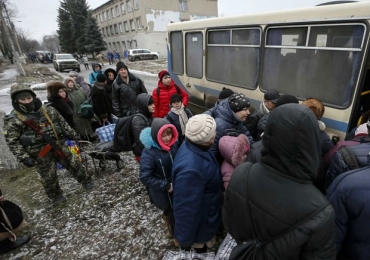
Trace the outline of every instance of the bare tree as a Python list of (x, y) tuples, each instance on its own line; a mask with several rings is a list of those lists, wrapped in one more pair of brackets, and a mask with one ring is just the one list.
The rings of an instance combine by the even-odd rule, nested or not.
[(56, 32), (54, 32), (50, 35), (47, 35), (43, 37), (43, 40), (42, 45), (44, 48), (44, 49), (49, 51), (53, 53), (58, 53), (60, 49), (59, 40), (59, 38)]
[(23, 52), (28, 54), (40, 49), (42, 49), (41, 45), (40, 44), (37, 40), (29, 38), (30, 33), (27, 31), (21, 28), (18, 28), (17, 31), (17, 35), (20, 47), (21, 48)]

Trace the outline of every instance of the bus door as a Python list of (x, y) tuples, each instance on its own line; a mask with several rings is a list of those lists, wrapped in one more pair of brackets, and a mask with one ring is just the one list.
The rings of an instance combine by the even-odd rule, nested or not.
[(203, 72), (203, 59), (204, 55), (203, 46), (203, 33), (200, 31), (194, 31), (192, 32), (185, 32), (184, 38), (185, 42), (185, 70), (183, 83), (185, 88), (189, 95), (189, 108), (196, 114), (205, 112), (205, 84)]

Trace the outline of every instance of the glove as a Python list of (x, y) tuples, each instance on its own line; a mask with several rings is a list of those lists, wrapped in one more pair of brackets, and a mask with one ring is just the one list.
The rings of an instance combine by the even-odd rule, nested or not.
[(36, 163), (36, 161), (34, 159), (30, 158), (26, 158), (21, 161), (25, 166), (30, 167), (34, 167)]

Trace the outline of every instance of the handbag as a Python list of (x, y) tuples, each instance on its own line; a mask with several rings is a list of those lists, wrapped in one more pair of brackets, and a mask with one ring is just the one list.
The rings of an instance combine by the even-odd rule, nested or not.
[[(254, 227), (253, 221), (250, 214), (249, 215), (250, 220), (252, 228), (253, 240), (245, 241), (236, 245), (232, 250), (230, 255), (229, 260), (241, 260), (239, 259), (248, 260), (263, 260), (268, 258), (265, 255), (264, 249), (264, 245), (282, 237), (289, 233), (313, 217), (330, 204), (327, 200), (320, 208), (318, 208), (292, 226), (273, 237), (264, 241), (260, 242), (253, 227)], [(250, 169), (253, 165), (249, 162), (249, 166), (244, 177), (245, 179), (244, 181), (245, 185), (244, 194), (245, 192), (248, 199), (249, 197), (248, 190), (248, 183), (249, 185), (248, 178)], [(251, 213), (251, 202), (248, 203), (250, 213)]]
[(96, 133), (98, 134), (100, 141), (101, 142), (112, 142), (114, 138), (114, 131), (116, 124), (112, 124), (108, 122), (108, 124), (96, 129)]
[[(65, 144), (66, 144), (69, 150), (72, 154), (75, 154), (79, 161), (82, 162), (81, 152), (79, 146), (79, 145), (76, 141), (72, 140), (70, 140), (66, 138), (65, 140)], [(64, 169), (64, 165), (63, 167), (58, 161), (57, 164), (57, 169), (61, 170)]]

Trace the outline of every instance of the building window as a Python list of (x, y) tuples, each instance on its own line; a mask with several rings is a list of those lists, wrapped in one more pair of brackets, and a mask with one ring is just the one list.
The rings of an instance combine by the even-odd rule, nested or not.
[(141, 18), (139, 17), (140, 18), (136, 18), (136, 22), (137, 26), (138, 29), (142, 29)]
[(125, 20), (124, 25), (125, 31), (128, 32), (129, 31), (128, 22), (126, 21)]
[(100, 22), (103, 22), (102, 13), (101, 14), (100, 12), (99, 17)]
[(119, 27), (120, 33), (123, 33), (123, 28), (122, 23), (119, 23)]
[(109, 45), (109, 50), (112, 50), (112, 46), (110, 42)]
[(117, 5), (115, 8), (116, 16), (118, 17), (120, 14), (119, 10), (119, 6)]
[(137, 41), (136, 40), (132, 40), (131, 44), (132, 46), (132, 48), (137, 48)]
[(123, 40), (122, 42), (122, 46), (124, 51), (126, 50), (126, 44)]
[(180, 10), (181, 11), (185, 12), (189, 10), (188, 9), (187, 0), (179, 0)]
[(135, 10), (138, 10), (139, 8), (138, 0), (133, 0), (134, 2), (134, 6)]
[(116, 34), (118, 34), (118, 28), (116, 23), (114, 26), (115, 35)]
[(122, 14), (125, 14), (125, 4), (124, 3), (122, 4), (121, 5)]
[(115, 16), (115, 9), (113, 8), (111, 8), (111, 14), (112, 20)]
[(105, 22), (107, 19), (107, 12), (103, 12)]
[(130, 1), (127, 1), (127, 8), (128, 12), (132, 12), (132, 6)]
[(106, 35), (109, 36), (110, 35), (109, 31), (109, 28), (107, 26), (106, 29)]
[(114, 35), (113, 26), (110, 26), (110, 31), (111, 35)]
[(135, 24), (133, 20), (130, 20), (130, 27), (131, 31), (135, 31)]
[(105, 20), (110, 19), (109, 14), (109, 10), (108, 10), (105, 12), (106, 18)]
[(117, 48), (118, 52), (121, 52), (122, 51), (121, 47), (120, 42), (117, 42)]
[(105, 31), (103, 27), (101, 30), (102, 31), (102, 35), (105, 36)]
[(117, 48), (116, 49), (116, 44), (117, 43), (113, 42), (113, 48), (115, 52)]

